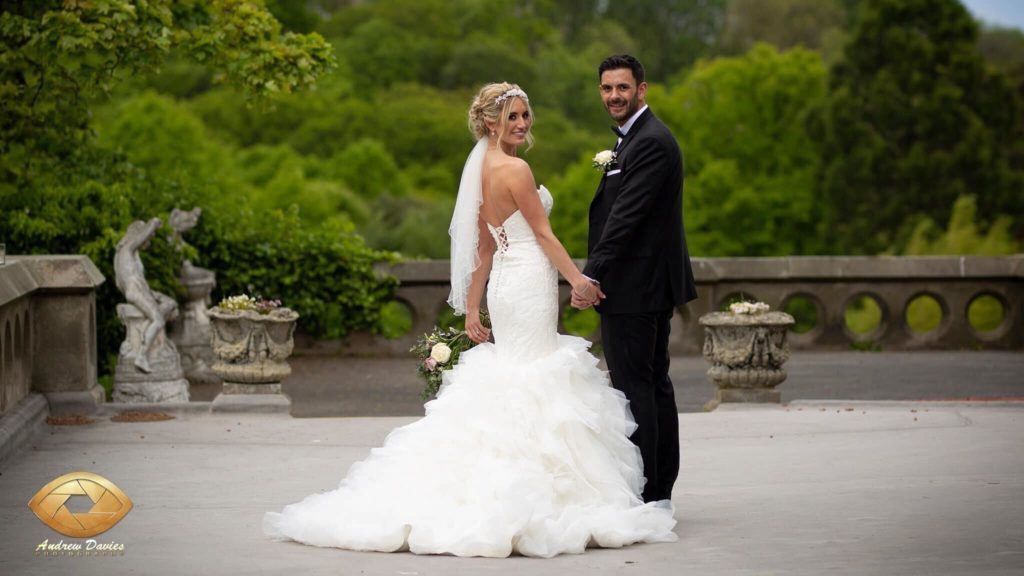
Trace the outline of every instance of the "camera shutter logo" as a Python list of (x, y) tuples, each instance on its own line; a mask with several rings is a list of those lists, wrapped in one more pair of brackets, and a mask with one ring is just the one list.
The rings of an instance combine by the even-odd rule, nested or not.
[[(66, 536), (81, 538), (88, 538), (102, 533), (114, 526), (131, 510), (133, 504), (124, 492), (110, 481), (103, 477), (89, 472), (72, 472), (55, 479), (39, 490), (28, 503), (29, 508), (49, 527)], [(72, 512), (65, 505), (68, 499), (75, 496), (86, 496), (94, 503), (88, 512)]]

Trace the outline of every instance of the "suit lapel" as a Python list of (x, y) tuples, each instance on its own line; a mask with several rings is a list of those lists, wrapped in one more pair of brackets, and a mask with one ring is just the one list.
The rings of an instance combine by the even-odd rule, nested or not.
[(618, 147), (618, 154), (621, 156), (629, 144), (652, 116), (651, 108), (647, 108), (636, 120), (630, 128), (629, 132), (627, 133)]
[[(647, 108), (636, 120), (617, 148), (617, 154), (620, 158), (624, 156), (626, 149), (643, 127), (653, 116), (651, 109)], [(607, 176), (602, 175), (599, 185), (590, 206), (590, 214), (593, 218), (593, 212), (595, 207), (604, 193)], [(619, 167), (621, 170), (621, 162)]]
[[(648, 107), (636, 120), (617, 148), (617, 156), (622, 158), (627, 148), (641, 129), (649, 120), (654, 115)], [(606, 176), (602, 176), (598, 189), (595, 193), (594, 202), (601, 197), (605, 188)], [(618, 166), (621, 170), (621, 161)]]

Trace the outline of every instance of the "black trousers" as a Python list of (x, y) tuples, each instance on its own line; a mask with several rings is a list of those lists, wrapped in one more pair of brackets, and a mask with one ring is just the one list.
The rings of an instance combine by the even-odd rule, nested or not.
[(672, 384), (668, 374), (669, 363), (668, 344), (672, 310), (659, 313), (627, 314), (603, 314), (601, 318), (602, 343), (613, 386), (624, 393), (638, 427), (629, 439), (640, 448), (646, 481), (642, 496), (645, 502), (669, 499), (679, 470), (679, 440), (678, 413)]

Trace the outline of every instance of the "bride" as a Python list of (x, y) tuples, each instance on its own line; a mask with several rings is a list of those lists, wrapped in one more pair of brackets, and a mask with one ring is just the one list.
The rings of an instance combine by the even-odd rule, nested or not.
[[(278, 513), (266, 513), (263, 531), (274, 538), (345, 549), (497, 557), (519, 554), (541, 557), (583, 552), (587, 546), (618, 547), (638, 542), (676, 541), (670, 502), (643, 503), (640, 496), (644, 479), (639, 450), (627, 439), (636, 427), (623, 395), (612, 387), (584, 339), (557, 334), (559, 271), (583, 299), (594, 300), (603, 297), (595, 283), (583, 276), (551, 230), (547, 215), (554, 200), (544, 187), (537, 189), (529, 164), (515, 156), (520, 145), (531, 142), (533, 116), (526, 93), (513, 83), (484, 85), (469, 108), (469, 126), (478, 140), (466, 163), (451, 225), (451, 307), (466, 315), (466, 333), (479, 345), (463, 353), (458, 364), (445, 374), (437, 398), (425, 405), (426, 417), (393, 431), (364, 461), (354, 464), (336, 490), (312, 495)], [(485, 287), (495, 342), (480, 321), (479, 310)]]

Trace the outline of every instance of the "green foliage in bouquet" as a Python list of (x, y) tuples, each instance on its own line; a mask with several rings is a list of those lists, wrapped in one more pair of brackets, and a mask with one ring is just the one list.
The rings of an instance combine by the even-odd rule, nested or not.
[[(457, 364), (461, 354), (476, 345), (469, 337), (465, 331), (454, 327), (442, 328), (435, 326), (433, 331), (420, 337), (410, 351), (420, 359), (416, 372), (425, 380), (425, 387), (420, 397), (425, 401), (436, 395), (442, 383), (443, 373)], [(485, 326), (490, 327), (490, 318), (486, 311), (481, 311), (481, 321)]]

